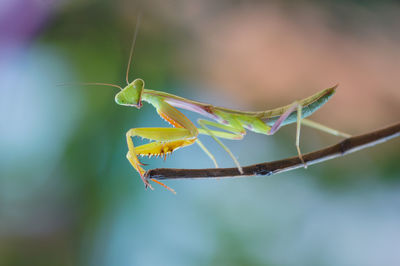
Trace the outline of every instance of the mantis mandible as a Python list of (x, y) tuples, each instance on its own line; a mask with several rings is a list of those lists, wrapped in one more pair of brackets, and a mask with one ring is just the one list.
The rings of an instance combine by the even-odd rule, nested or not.
[[(219, 167), (214, 157), (198, 138), (199, 134), (211, 136), (230, 156), (241, 173), (242, 169), (236, 158), (225, 144), (219, 139), (240, 140), (246, 135), (246, 129), (261, 134), (274, 135), (282, 126), (297, 122), (295, 143), (298, 155), (306, 168), (299, 146), (300, 126), (305, 125), (337, 136), (346, 137), (351, 135), (333, 129), (304, 118), (309, 116), (325, 104), (336, 91), (337, 85), (318, 92), (304, 99), (295, 101), (291, 104), (271, 110), (252, 112), (225, 108), (191, 100), (161, 91), (145, 89), (145, 82), (139, 78), (129, 82), (129, 71), (139, 23), (137, 23), (130, 52), (126, 75), (127, 85), (123, 88), (117, 85), (104, 83), (83, 83), (89, 85), (104, 85), (116, 87), (121, 90), (115, 95), (115, 101), (118, 105), (141, 108), (144, 101), (155, 108), (159, 116), (171, 124), (172, 128), (155, 127), (145, 128), (131, 128), (126, 133), (126, 138), (128, 149), (126, 156), (132, 166), (139, 174), (146, 187), (153, 189), (148, 180), (144, 177), (145, 171), (142, 167), (144, 165), (139, 161), (138, 156), (161, 156), (165, 159), (167, 155), (180, 148), (191, 145), (196, 142), (200, 147), (210, 158), (216, 167)], [(176, 108), (183, 109), (197, 113), (213, 121), (198, 118), (198, 127)], [(140, 137), (148, 139), (153, 142), (135, 147), (132, 137)], [(148, 179), (159, 184), (175, 193), (174, 190), (157, 180)]]

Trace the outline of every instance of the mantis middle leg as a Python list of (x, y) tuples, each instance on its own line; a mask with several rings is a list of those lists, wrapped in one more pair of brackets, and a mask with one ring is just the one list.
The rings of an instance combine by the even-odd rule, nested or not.
[[(215, 136), (216, 137), (227, 139), (235, 140), (239, 140), (243, 138), (242, 134), (235, 133), (231, 133), (209, 129), (207, 130), (203, 128), (199, 128), (198, 130), (200, 134), (208, 135), (211, 136), (211, 134)], [(204, 145), (198, 138), (196, 142), (200, 147), (209, 157), (213, 162), (216, 168), (218, 168), (219, 167), (214, 156), (213, 155)], [(216, 123), (212, 124), (215, 126), (221, 127), (221, 125), (220, 125)], [(211, 123), (213, 122), (209, 121), (207, 122)], [(208, 120), (203, 120), (206, 121)]]
[(302, 122), (302, 124), (313, 128), (324, 132), (336, 136), (347, 138), (351, 137), (351, 135), (337, 130), (331, 128), (316, 122), (308, 119), (304, 119), (303, 117)]
[[(243, 172), (242, 168), (236, 158), (227, 146), (222, 143), (223, 142), (217, 138), (219, 137), (227, 139), (235, 139), (237, 140), (242, 139), (245, 133), (244, 129), (237, 129), (233, 127), (226, 125), (222, 125), (215, 122), (210, 121), (202, 119), (199, 119), (198, 122), (202, 129), (198, 129), (200, 134), (205, 134), (210, 136), (227, 152), (234, 162), (238, 169), (240, 173), (244, 173)], [(216, 164), (214, 156), (209, 152), (201, 143), (199, 144), (206, 153), (214, 162)], [(213, 130), (209, 129), (206, 125), (208, 125), (229, 131), (230, 133), (226, 132)]]

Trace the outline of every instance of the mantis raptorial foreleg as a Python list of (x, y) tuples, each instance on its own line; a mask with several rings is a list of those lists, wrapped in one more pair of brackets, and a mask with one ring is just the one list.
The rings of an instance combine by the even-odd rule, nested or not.
[[(228, 125), (222, 125), (211, 121), (200, 119), (197, 121), (204, 131), (200, 131), (200, 129), (199, 128), (199, 133), (204, 134), (206, 134), (210, 136), (227, 152), (234, 162), (238, 169), (240, 173), (244, 173), (243, 172), (242, 168), (236, 158), (230, 150), (230, 149), (223, 144), (221, 140), (220, 141), (216, 135), (228, 139), (242, 139), (243, 137), (242, 130), (227, 126)], [(232, 132), (233, 133), (229, 133), (221, 131), (217, 131), (209, 129), (206, 125), (206, 124)], [(214, 156), (211, 157), (211, 159), (215, 161)]]
[[(157, 106), (157, 110), (160, 116), (177, 128), (134, 128), (129, 130), (126, 134), (128, 149), (127, 158), (131, 164), (139, 173), (144, 183), (151, 188), (150, 184), (148, 182), (144, 177), (145, 170), (140, 166), (142, 165), (138, 159), (138, 155), (149, 156), (165, 156), (175, 150), (175, 149), (189, 145), (196, 141), (198, 133), (197, 129), (189, 119), (176, 109), (167, 103), (160, 101)], [(135, 147), (131, 139), (136, 136), (156, 141)], [(155, 180), (149, 179), (164, 186), (173, 191), (165, 185)]]
[[(191, 135), (190, 131), (182, 128), (133, 128), (126, 133), (128, 148), (127, 158), (131, 164), (139, 173), (144, 183), (152, 189), (151, 185), (144, 179), (145, 170), (141, 167), (142, 163), (138, 159), (137, 155), (150, 156), (165, 156), (178, 148), (192, 144), (196, 140), (195, 136)], [(135, 147), (131, 138), (137, 136), (157, 141)]]

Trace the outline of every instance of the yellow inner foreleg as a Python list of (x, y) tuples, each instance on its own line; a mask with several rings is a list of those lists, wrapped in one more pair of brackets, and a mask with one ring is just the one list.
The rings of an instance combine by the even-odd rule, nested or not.
[[(198, 131), (191, 121), (180, 112), (166, 102), (160, 101), (157, 105), (157, 111), (160, 116), (176, 128), (132, 128), (126, 133), (126, 137), (128, 148), (127, 158), (136, 171), (140, 174), (142, 180), (146, 186), (152, 188), (144, 176), (145, 170), (140, 166), (144, 165), (138, 160), (138, 155), (145, 156), (163, 156), (164, 158), (178, 148), (193, 144), (197, 139)], [(155, 141), (136, 147), (134, 146), (132, 138), (137, 136)], [(152, 181), (162, 185), (173, 192), (174, 191), (159, 181), (153, 179), (149, 179)]]
[[(152, 189), (152, 187), (144, 177), (145, 170), (141, 167), (142, 163), (138, 160), (138, 155), (145, 156), (163, 156), (165, 157), (176, 149), (189, 145), (196, 141), (196, 137), (191, 134), (190, 131), (182, 128), (133, 128), (128, 131), (126, 135), (127, 137), (128, 149), (127, 158), (131, 164), (139, 173), (145, 185)], [(131, 139), (136, 136), (148, 139), (155, 141), (153, 142), (135, 147)], [(174, 191), (160, 182), (150, 179), (155, 182), (161, 184), (172, 191)]]

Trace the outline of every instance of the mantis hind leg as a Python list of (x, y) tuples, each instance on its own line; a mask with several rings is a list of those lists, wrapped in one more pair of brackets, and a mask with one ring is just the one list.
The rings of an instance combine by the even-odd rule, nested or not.
[(307, 168), (307, 165), (304, 160), (301, 152), (299, 143), (300, 141), (300, 131), (302, 120), (302, 107), (300, 103), (296, 101), (292, 105), (289, 109), (284, 112), (272, 126), (269, 132), (268, 131), (268, 135), (271, 135), (275, 133), (281, 126), (284, 121), (288, 118), (290, 114), (297, 110), (297, 118), (296, 137), (296, 148), (300, 159), (304, 165), (305, 168)]
[[(228, 139), (242, 139), (243, 135), (242, 131), (235, 128), (224, 125), (221, 125), (217, 123), (211, 121), (200, 119), (199, 118), (198, 122), (202, 129), (203, 130), (199, 129), (199, 133), (201, 134), (205, 134), (210, 136), (227, 152), (234, 162), (238, 169), (240, 173), (244, 173), (243, 172), (242, 168), (236, 158), (227, 146), (223, 144), (221, 140), (217, 138), (220, 137)], [(207, 124), (211, 126), (223, 129), (228, 131), (232, 133), (230, 133), (221, 131), (212, 130), (210, 129), (206, 126)], [(217, 167), (214, 156), (206, 149), (203, 149), (209, 157), (213, 160)], [(200, 141), (200, 146), (202, 145)], [(203, 144), (203, 147), (205, 148)]]
[(296, 132), (296, 147), (298, 154), (298, 155), (304, 166), (304, 168), (307, 168), (307, 165), (303, 158), (302, 154), (300, 150), (300, 131), (302, 120), (302, 107), (299, 103), (297, 106), (297, 115)]
[(303, 124), (318, 130), (337, 136), (345, 137), (346, 138), (350, 137), (352, 136), (348, 134), (328, 127), (313, 121), (306, 119), (302, 119), (301, 116), (301, 106), (300, 104), (297, 108), (297, 120), (296, 141), (296, 146), (299, 156), (299, 157), (303, 163), (305, 168), (307, 168), (307, 164), (305, 163), (300, 150), (299, 140), (300, 136), (300, 128), (301, 124)]
[(330, 134), (336, 136), (347, 138), (351, 137), (351, 135), (334, 129), (321, 124), (311, 120), (307, 119), (302, 119), (302, 124), (313, 128)]
[(302, 109), (301, 105), (297, 105), (297, 118), (296, 139), (296, 146), (299, 156), (305, 167), (306, 168), (307, 168), (307, 164), (305, 163), (300, 150), (299, 140), (300, 136), (300, 129), (301, 125), (305, 125), (313, 128), (333, 135), (342, 137), (347, 138), (351, 137), (351, 135), (331, 128), (316, 122), (312, 121), (308, 119), (303, 119), (302, 116)]
[(313, 121), (306, 119), (302, 118), (302, 106), (298, 102), (294, 102), (290, 108), (283, 114), (281, 116), (275, 123), (271, 128), (270, 132), (268, 134), (272, 135), (279, 129), (283, 121), (293, 112), (297, 110), (296, 136), (296, 148), (300, 159), (304, 165), (305, 168), (307, 168), (307, 165), (304, 160), (300, 148), (300, 129), (302, 124), (336, 136), (339, 136), (347, 138), (352, 136), (348, 134), (328, 127)]

